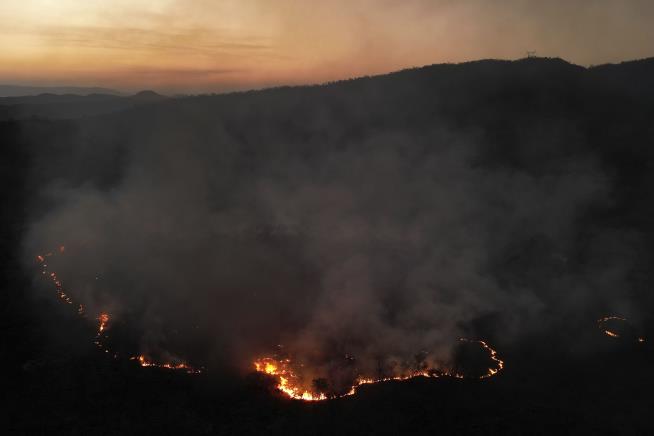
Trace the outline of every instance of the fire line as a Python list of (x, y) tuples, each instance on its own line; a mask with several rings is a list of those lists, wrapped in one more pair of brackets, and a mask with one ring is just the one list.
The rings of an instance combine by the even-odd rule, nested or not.
[[(344, 394), (329, 396), (323, 392), (312, 392), (302, 387), (298, 382), (298, 376), (292, 368), (292, 361), (288, 359), (282, 359), (278, 360), (270, 357), (255, 360), (254, 367), (256, 371), (275, 377), (277, 381), (276, 388), (289, 398), (304, 401), (320, 401), (345, 397), (354, 395), (360, 386), (391, 381), (403, 381), (419, 377), (432, 378), (448, 377), (460, 379), (471, 378), (460, 372), (449, 370), (434, 370), (430, 369), (410, 372), (409, 374), (379, 378), (357, 377), (348, 391)], [(494, 376), (504, 369), (505, 364), (494, 349), (485, 341), (460, 338), (459, 341), (479, 344), (489, 355), (495, 366), (488, 369), (486, 373), (474, 378), (481, 379), (486, 379)]]
[[(64, 292), (63, 284), (54, 271), (50, 272), (46, 260), (54, 255), (57, 252), (49, 252), (43, 255), (37, 255), (36, 259), (42, 268), (41, 273), (52, 282), (59, 298), (65, 303), (73, 305), (73, 301), (71, 297)], [(149, 359), (142, 355), (134, 356), (129, 359), (135, 361), (142, 367), (153, 367), (171, 370), (178, 370), (193, 374), (198, 374), (202, 372), (202, 369), (193, 367), (183, 362), (176, 363), (168, 362), (156, 362)], [(102, 312), (97, 316), (98, 328), (95, 336), (94, 343), (98, 348), (108, 354), (110, 354), (115, 358), (119, 358), (118, 354), (110, 351), (107, 347), (104, 340), (109, 326), (110, 316), (107, 312)], [(85, 318), (86, 314), (82, 304), (78, 304), (77, 314)], [(65, 248), (63, 245), (58, 248), (57, 253), (65, 253)]]
[[(328, 396), (325, 392), (313, 392), (301, 386), (298, 374), (293, 370), (294, 364), (290, 359), (278, 359), (271, 357), (264, 357), (253, 361), (255, 371), (276, 378), (276, 388), (285, 395), (292, 399), (306, 401), (321, 401), (329, 399), (346, 397), (354, 395), (360, 386), (391, 381), (402, 381), (419, 377), (432, 378), (449, 377), (459, 379), (473, 378), (482, 380), (495, 376), (504, 369), (505, 363), (498, 355), (497, 351), (484, 340), (460, 338), (459, 341), (477, 344), (486, 352), (494, 365), (488, 368), (485, 374), (474, 377), (468, 376), (458, 371), (447, 369), (428, 369), (410, 372), (405, 374), (380, 378), (357, 376), (348, 391), (342, 394)], [(47, 260), (57, 253), (65, 253), (65, 248), (62, 244), (57, 251), (35, 256), (41, 267), (41, 274), (53, 284), (58, 298), (65, 304), (74, 305), (73, 299), (65, 292), (63, 284), (55, 271), (49, 271)], [(138, 363), (143, 368), (152, 367), (185, 372), (191, 374), (198, 374), (202, 372), (202, 368), (196, 368), (184, 362), (156, 362), (141, 354), (128, 359)], [(117, 353), (112, 353), (106, 346), (104, 342), (110, 323), (110, 314), (103, 312), (96, 317), (98, 327), (94, 342), (97, 347), (115, 358), (119, 357)], [(622, 337), (619, 333), (609, 328), (606, 324), (610, 322), (627, 322), (626, 318), (613, 315), (603, 317), (597, 320), (599, 329), (607, 336), (616, 339)], [(83, 304), (78, 304), (77, 312), (79, 316), (86, 317), (86, 313)], [(646, 341), (644, 337), (636, 337), (637, 342), (642, 343)]]

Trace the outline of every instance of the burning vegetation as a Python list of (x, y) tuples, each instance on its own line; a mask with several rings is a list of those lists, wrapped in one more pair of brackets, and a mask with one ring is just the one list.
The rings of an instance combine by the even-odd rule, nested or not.
[[(157, 362), (149, 358), (142, 354), (130, 357), (129, 360), (135, 361), (142, 367), (152, 367), (170, 370), (176, 370), (183, 371), (190, 374), (198, 374), (202, 372), (202, 369), (193, 367), (185, 362)], [(55, 252), (49, 252), (45, 254), (36, 256), (37, 261), (40, 265), (42, 269), (41, 273), (52, 282), (59, 298), (64, 302), (72, 305), (73, 301), (71, 297), (64, 292), (64, 288), (62, 283), (55, 272), (49, 272), (46, 260), (55, 255)], [(120, 357), (118, 353), (112, 351), (106, 346), (107, 333), (111, 316), (106, 312), (102, 312), (95, 318), (98, 323), (97, 332), (95, 336), (94, 343), (98, 348), (108, 354), (112, 355), (116, 359)], [(83, 304), (78, 304), (77, 314), (83, 317), (87, 317)], [(62, 253), (65, 251), (65, 246), (60, 246), (57, 252)]]
[[(254, 370), (275, 379), (277, 389), (286, 396), (292, 399), (306, 401), (320, 401), (354, 395), (360, 386), (391, 381), (402, 381), (419, 377), (432, 378), (448, 377), (459, 379), (485, 379), (495, 376), (504, 369), (505, 363), (498, 355), (497, 351), (484, 340), (460, 338), (458, 343), (479, 346), (486, 354), (490, 365), (482, 374), (469, 374), (451, 365), (426, 363), (427, 354), (423, 354), (419, 365), (395, 365), (391, 371), (381, 372), (376, 376), (363, 375), (353, 366), (349, 372), (349, 382), (336, 387), (326, 378), (308, 376), (307, 365), (281, 354), (257, 359), (253, 362)], [(598, 327), (607, 337), (620, 338), (634, 337), (638, 343), (646, 342), (644, 337), (633, 334), (633, 329), (624, 317), (612, 315), (597, 319)], [(62, 282), (56, 273), (49, 270), (47, 260), (57, 253), (64, 253), (65, 247), (61, 246), (57, 251), (35, 256), (41, 268), (41, 274), (53, 284), (58, 298), (66, 304), (74, 305), (73, 299), (64, 290)], [(143, 354), (138, 354), (127, 359), (137, 362), (140, 367), (151, 367), (184, 372), (190, 374), (200, 374), (202, 370), (182, 361), (156, 361)], [(110, 314), (102, 311), (95, 319), (98, 324), (94, 344), (101, 350), (117, 359), (120, 355), (111, 351), (106, 345), (107, 333), (110, 326)], [(87, 317), (84, 305), (80, 303), (76, 305), (78, 316)], [(345, 356), (350, 363), (355, 360), (352, 356)]]
[(445, 367), (432, 368), (423, 363), (420, 369), (396, 370), (398, 373), (386, 376), (370, 377), (359, 374), (355, 375), (350, 386), (344, 389), (338, 390), (331, 389), (326, 378), (312, 379), (309, 388), (306, 378), (303, 374), (304, 364), (295, 362), (288, 358), (267, 357), (258, 359), (253, 363), (256, 371), (274, 377), (277, 383), (275, 387), (289, 398), (306, 401), (318, 401), (354, 395), (360, 386), (370, 384), (392, 381), (403, 381), (418, 377), (432, 378), (449, 377), (460, 379), (469, 378), (485, 379), (498, 374), (504, 367), (504, 361), (499, 358), (496, 351), (484, 341), (461, 338), (459, 342), (477, 344), (486, 352), (493, 364), (484, 374), (476, 376), (469, 376), (458, 370)]
[(202, 372), (202, 370), (191, 366), (187, 364), (182, 362), (176, 363), (167, 362), (163, 363), (158, 363), (153, 361), (149, 359), (143, 355), (138, 355), (140, 356), (131, 357), (130, 360), (134, 360), (138, 362), (141, 367), (154, 367), (167, 369), (174, 370), (178, 370), (183, 371), (190, 374), (198, 374)]
[(606, 336), (617, 339), (622, 338), (628, 339), (630, 337), (634, 338), (635, 341), (639, 343), (644, 343), (645, 339), (643, 336), (636, 334), (633, 327), (628, 322), (626, 318), (619, 316), (612, 315), (603, 317), (597, 320), (598, 327)]
[[(463, 372), (443, 366), (433, 367), (423, 364), (420, 369), (405, 369), (395, 374), (374, 377), (357, 374), (352, 374), (352, 379), (348, 386), (336, 389), (330, 388), (328, 381), (323, 378), (311, 380), (308, 387), (303, 375), (305, 367), (302, 363), (295, 362), (288, 358), (266, 357), (258, 359), (254, 362), (254, 369), (258, 372), (266, 374), (275, 378), (277, 382), (276, 387), (290, 398), (308, 401), (317, 401), (354, 395), (360, 386), (394, 380), (399, 381), (419, 377), (435, 378), (440, 377), (467, 378), (474, 378), (483, 379), (494, 376), (504, 368), (504, 361), (499, 358), (496, 351), (484, 341), (461, 338), (459, 342), (475, 344), (486, 352), (492, 364), (484, 374), (473, 377), (465, 375)], [(158, 362), (142, 354), (129, 357), (129, 360), (134, 361), (141, 367), (152, 367), (180, 371), (191, 374), (201, 373), (202, 369), (194, 367), (182, 361)], [(97, 323), (97, 330), (94, 342), (99, 349), (116, 358), (120, 357), (119, 353), (112, 352), (107, 345), (107, 341), (111, 318), (109, 313), (103, 312), (94, 318)], [(46, 260), (55, 254), (53, 251), (36, 257), (42, 268), (42, 274), (48, 278), (54, 285), (60, 299), (69, 304), (73, 304), (72, 298), (65, 293), (63, 285), (55, 272), (49, 272)], [(78, 314), (83, 317), (87, 317), (83, 304), (78, 304)], [(59, 247), (59, 253), (64, 253), (64, 247)]]

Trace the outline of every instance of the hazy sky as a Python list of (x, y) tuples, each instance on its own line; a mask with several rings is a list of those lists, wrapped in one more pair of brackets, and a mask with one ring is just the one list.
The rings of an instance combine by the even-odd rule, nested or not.
[(149, 88), (167, 92), (219, 91), (282, 84), (310, 83), (389, 71), (432, 63), (455, 62), (482, 58), (519, 58), (531, 49), (544, 56), (558, 56), (582, 65), (613, 62), (654, 55), (654, 1), (645, 0), (301, 0), (2, 0), (0, 6), (0, 83), (48, 85), (97, 85), (129, 90)]

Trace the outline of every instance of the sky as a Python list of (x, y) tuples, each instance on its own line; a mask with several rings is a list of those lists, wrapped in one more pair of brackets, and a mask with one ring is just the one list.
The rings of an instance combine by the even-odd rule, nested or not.
[(517, 59), (531, 49), (541, 56), (560, 57), (581, 65), (608, 63), (652, 56), (654, 36), (654, 2), (647, 0), (331, 0), (320, 1), (300, 0), (21, 0), (0, 1), (0, 83), (53, 86), (57, 85), (102, 86), (127, 91), (150, 89), (171, 93), (219, 92), (289, 84), (315, 83), (393, 71), (414, 66), (488, 58)]

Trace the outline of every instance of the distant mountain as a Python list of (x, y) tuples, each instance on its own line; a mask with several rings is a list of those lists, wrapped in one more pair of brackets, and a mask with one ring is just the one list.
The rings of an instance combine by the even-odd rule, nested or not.
[(86, 95), (68, 94), (59, 95), (51, 93), (47, 93), (31, 96), (9, 97), (0, 97), (0, 120), (13, 119), (17, 120), (31, 118), (64, 119), (82, 118), (120, 111), (133, 106), (155, 103), (168, 98), (152, 91), (142, 91), (132, 96), (123, 96), (101, 93), (95, 93)]
[(33, 104), (37, 105), (57, 103), (58, 104), (75, 102), (88, 101), (113, 100), (122, 98), (121, 96), (110, 94), (90, 94), (86, 95), (72, 94), (65, 94), (43, 93), (36, 95), (4, 97), (0, 97), (0, 104), (5, 105), (29, 105)]
[[(218, 103), (234, 99), (239, 102), (252, 99), (279, 98), (302, 94), (304, 99), (321, 93), (331, 100), (358, 94), (367, 101), (380, 100), (387, 105), (408, 105), (416, 110), (411, 116), (413, 122), (431, 117), (433, 112), (448, 107), (448, 117), (460, 117), (459, 122), (466, 122), (470, 116), (469, 110), (477, 111), (491, 100), (509, 110), (521, 99), (534, 93), (541, 95), (543, 103), (556, 94), (566, 101), (599, 101), (617, 96), (634, 99), (654, 98), (654, 58), (596, 66), (588, 68), (570, 63), (559, 58), (526, 58), (513, 61), (489, 59), (456, 64), (436, 64), (375, 76), (350, 79), (319, 85), (273, 88), (260, 91), (237, 92), (229, 94), (183, 98), (170, 98), (147, 89), (130, 96), (118, 95), (116, 91), (100, 88), (43, 88), (0, 85), (0, 94), (14, 91), (19, 94), (47, 90), (36, 95), (0, 97), (0, 120), (37, 118), (48, 119), (74, 119), (118, 112), (136, 106), (149, 105), (169, 100), (196, 107), (211, 102)], [(479, 101), (478, 105), (469, 106), (469, 101)], [(434, 100), (426, 99), (426, 93), (433, 96)], [(497, 111), (492, 105), (487, 109)]]
[(52, 94), (73, 94), (85, 96), (91, 94), (100, 94), (123, 95), (118, 91), (111, 89), (99, 87), (45, 87), (31, 86), (9, 85), (0, 85), (0, 97), (7, 97), (30, 96), (47, 93)]
[(130, 97), (132, 100), (140, 102), (155, 102), (163, 100), (168, 98), (155, 92), (151, 90), (145, 90), (140, 92)]

